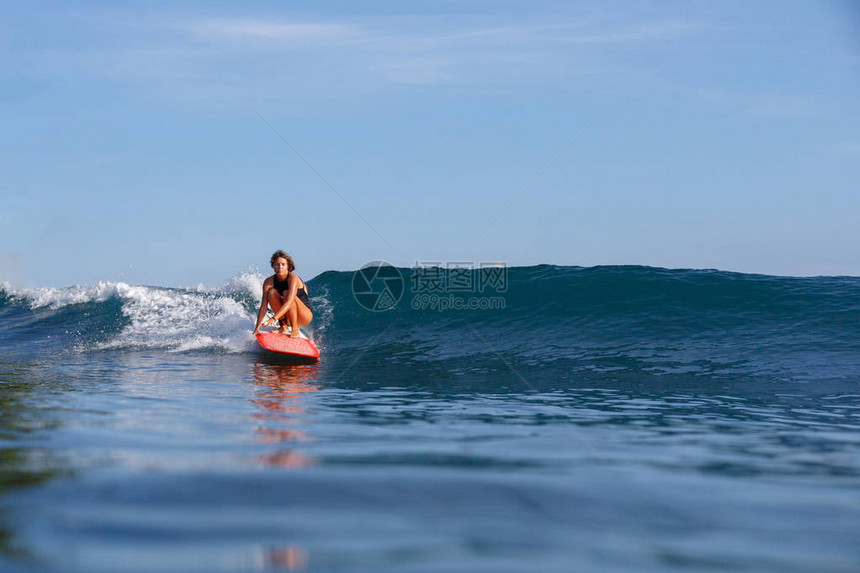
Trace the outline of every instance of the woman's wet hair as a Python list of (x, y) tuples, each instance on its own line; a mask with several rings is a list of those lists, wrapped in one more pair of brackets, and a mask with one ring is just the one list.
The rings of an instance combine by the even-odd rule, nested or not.
[(291, 256), (282, 250), (278, 250), (273, 253), (270, 259), (270, 266), (273, 266), (278, 258), (283, 258), (287, 260), (288, 265), (288, 269), (291, 273), (295, 268), (295, 264)]

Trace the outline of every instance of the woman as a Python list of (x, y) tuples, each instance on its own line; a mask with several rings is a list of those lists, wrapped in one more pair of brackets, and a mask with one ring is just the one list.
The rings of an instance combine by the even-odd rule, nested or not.
[[(299, 329), (308, 325), (313, 317), (305, 283), (296, 275), (292, 272), (295, 268), (294, 260), (282, 250), (277, 250), (271, 257), (270, 262), (275, 274), (265, 280), (262, 287), (263, 295), (254, 331), (254, 335), (260, 334), (261, 325), (267, 327), (276, 324), (280, 319), (280, 327), (278, 331), (283, 334), (287, 334), (287, 321), (291, 327), (290, 336), (294, 338), (299, 338)], [(263, 322), (269, 306), (274, 310), (274, 316)]]

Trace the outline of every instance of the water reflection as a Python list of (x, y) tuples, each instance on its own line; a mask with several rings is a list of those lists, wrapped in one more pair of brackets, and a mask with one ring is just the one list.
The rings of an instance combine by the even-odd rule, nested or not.
[[(280, 446), (272, 452), (259, 456), (258, 461), (266, 467), (294, 469), (309, 467), (316, 463), (314, 458), (306, 455), (289, 446), (298, 442), (309, 442), (313, 440), (308, 432), (288, 426), (303, 426), (308, 413), (306, 399), (308, 395), (318, 391), (320, 387), (317, 382), (319, 370), (315, 365), (290, 365), (258, 363), (253, 364), (253, 378), (258, 390), (256, 397), (251, 401), (260, 408), (252, 417), (260, 423), (256, 431), (256, 440), (261, 443)], [(264, 556), (266, 569), (297, 571), (307, 569), (308, 555), (304, 549), (292, 544), (266, 549)]]
[[(283, 445), (292, 445), (298, 442), (309, 442), (313, 438), (305, 431), (294, 427), (303, 425), (307, 413), (306, 396), (319, 390), (318, 378), (318, 368), (314, 365), (286, 365), (255, 363), (253, 367), (253, 377), (258, 390), (256, 397), (251, 401), (260, 408), (252, 417), (261, 424), (256, 431), (256, 440), (262, 444)], [(272, 452), (259, 457), (259, 462), (268, 467), (295, 468), (309, 467), (315, 464), (315, 459), (301, 453), (294, 448), (282, 446)]]
[(308, 561), (308, 555), (302, 548), (292, 545), (287, 545), (289, 546), (272, 548), (266, 551), (265, 558), (267, 568), (280, 569), (291, 571), (296, 571), (305, 569)]
[[(36, 364), (28, 365), (0, 362), (0, 500), (14, 491), (43, 484), (61, 475), (53, 455), (41, 448), (44, 431), (55, 428), (58, 424), (50, 415), (40, 411), (33, 405), (32, 388), (39, 385), (51, 386), (53, 381), (44, 376), (44, 369)], [(14, 531), (15, 515), (3, 504), (0, 508), (0, 555), (21, 558), (29, 555), (29, 550), (19, 544)]]

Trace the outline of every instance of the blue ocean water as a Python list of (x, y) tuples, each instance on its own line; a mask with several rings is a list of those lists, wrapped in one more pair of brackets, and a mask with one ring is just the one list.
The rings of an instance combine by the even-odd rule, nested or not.
[(370, 312), (353, 297), (354, 273), (331, 271), (307, 281), (316, 316), (310, 333), (323, 353), (317, 364), (292, 364), (258, 349), (250, 335), (263, 276), (242, 274), (215, 288), (177, 289), (109, 283), (81, 287), (30, 289), (0, 288), (0, 570), (5, 572), (224, 571), (858, 571), (860, 549), (860, 278), (843, 277), (792, 278), (642, 267), (540, 267), (508, 268), (505, 287), (492, 294), (504, 307), (439, 310), (413, 291), (415, 272), (401, 268), (406, 291), (391, 311)]

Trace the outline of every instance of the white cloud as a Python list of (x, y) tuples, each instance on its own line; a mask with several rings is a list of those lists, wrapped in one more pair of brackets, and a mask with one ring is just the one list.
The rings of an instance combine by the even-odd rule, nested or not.
[(357, 97), (403, 86), (480, 86), (562, 84), (574, 78), (631, 74), (627, 47), (673, 41), (704, 29), (696, 22), (655, 18), (583, 17), (555, 18), (544, 15), (524, 19), (511, 15), (461, 17), (426, 15), (345, 19), (168, 18), (120, 23), (111, 26), (99, 21), (99, 28), (126, 31), (111, 37), (119, 43), (83, 51), (44, 53), (30, 69), (41, 79), (71, 77), (75, 80), (108, 78), (132, 86), (136, 93), (164, 100), (216, 109), (278, 105), (282, 108), (321, 98)]
[(186, 24), (185, 28), (196, 39), (204, 38), (233, 48), (237, 40), (247, 40), (241, 47), (257, 50), (260, 57), (277, 57), (278, 49), (308, 50), (312, 53), (325, 55), (330, 50), (349, 50), (341, 54), (350, 59), (350, 73), (364, 72), (395, 83), (422, 84), (474, 83), (482, 78), (514, 78), (523, 73), (532, 79), (543, 68), (547, 77), (558, 78), (559, 72), (574, 76), (581, 70), (592, 75), (602, 67), (606, 73), (617, 73), (620, 66), (598, 59), (599, 63), (569, 60), (581, 53), (583, 60), (602, 47), (630, 45), (671, 40), (690, 35), (704, 28), (700, 23), (677, 20), (626, 22), (584, 21), (562, 24), (546, 20), (506, 22), (446, 17), (393, 17), (363, 20), (361, 24), (333, 22), (268, 21), (241, 19), (203, 20)]
[(788, 95), (768, 95), (755, 97), (747, 111), (753, 115), (762, 117), (783, 118), (810, 118), (815, 117), (818, 113), (817, 107), (809, 100), (803, 97)]
[(354, 40), (363, 34), (360, 28), (352, 24), (301, 22), (274, 22), (262, 20), (240, 19), (207, 19), (187, 23), (184, 28), (196, 38), (214, 41), (227, 41), (252, 39), (285, 42), (307, 45), (343, 44)]
[(397, 83), (414, 84), (430, 84), (451, 83), (456, 81), (456, 76), (448, 71), (452, 63), (450, 59), (438, 58), (406, 57), (386, 61), (383, 67), (386, 76)]
[(240, 39), (276, 40), (306, 45), (357, 44), (382, 50), (402, 49), (413, 50), (430, 50), (453, 45), (468, 45), (477, 48), (507, 46), (511, 48), (543, 47), (554, 44), (560, 47), (566, 44), (631, 44), (663, 41), (691, 35), (705, 28), (701, 23), (681, 20), (649, 21), (627, 23), (581, 22), (562, 24), (538, 21), (489, 25), (473, 20), (462, 23), (458, 18), (413, 18), (379, 18), (362, 25), (350, 23), (331, 23), (242, 19), (209, 19), (189, 22), (179, 26), (198, 39), (227, 42)]
[(663, 21), (644, 22), (603, 27), (595, 26), (573, 31), (564, 37), (564, 41), (577, 44), (634, 44), (646, 42), (657, 42), (685, 37), (704, 30), (705, 26), (696, 22), (677, 20)]
[(854, 142), (839, 142), (827, 147), (827, 151), (837, 154), (844, 155), (855, 156), (860, 157), (860, 143)]
[(707, 101), (716, 105), (733, 108), (741, 112), (754, 116), (765, 118), (775, 118), (806, 119), (813, 118), (819, 115), (820, 109), (813, 101), (805, 97), (788, 94), (764, 94), (748, 93), (719, 89), (698, 90), (698, 95)]

